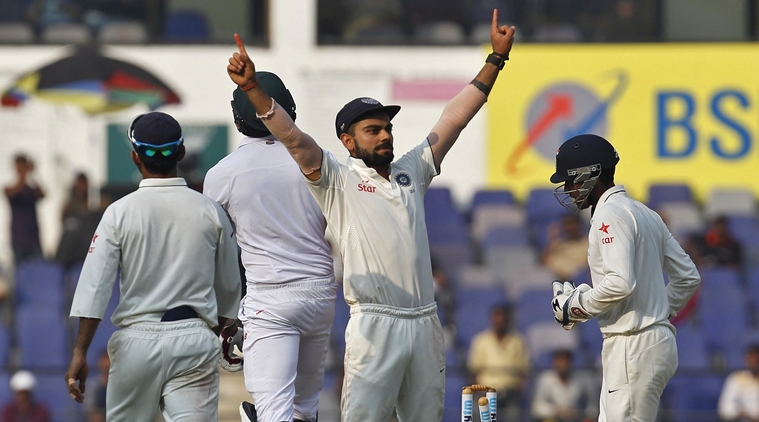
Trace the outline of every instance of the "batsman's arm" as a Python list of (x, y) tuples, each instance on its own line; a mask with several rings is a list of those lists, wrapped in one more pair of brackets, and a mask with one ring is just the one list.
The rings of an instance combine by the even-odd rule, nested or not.
[(322, 158), (322, 150), (311, 136), (301, 131), (287, 114), (258, 84), (255, 73), (255, 66), (245, 49), (244, 45), (238, 34), (234, 36), (239, 50), (230, 57), (227, 69), (230, 79), (238, 85), (247, 95), (254, 107), (258, 116), (274, 136), (284, 144), (305, 175), (312, 180), (319, 180)]
[(86, 386), (86, 381), (88, 374), (87, 354), (101, 319), (81, 317), (77, 337), (70, 364), (65, 376), (66, 385), (70, 396), (79, 403), (83, 403)]
[[(485, 64), (472, 82), (468, 85), (447, 104), (439, 120), (433, 128), (428, 138), (434, 157), (436, 170), (440, 171), (440, 165), (443, 159), (458, 138), (461, 132), (481, 108), (487, 100), (488, 95), (495, 82), (501, 67), (491, 62), (489, 55), (489, 60)], [(498, 13), (496, 8), (493, 13), (490, 33), (491, 43), (496, 62), (506, 60), (512, 47), (515, 27), (498, 26)]]

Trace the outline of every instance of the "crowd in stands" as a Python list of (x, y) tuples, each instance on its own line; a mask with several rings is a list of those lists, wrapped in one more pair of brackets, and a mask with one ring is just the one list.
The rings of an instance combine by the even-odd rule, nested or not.
[(517, 26), (520, 41), (535, 42), (630, 42), (655, 41), (658, 35), (656, 16), (659, 10), (656, 2), (647, 0), (586, 1), (572, 0), (549, 0), (538, 2), (529, 2), (509, 0), (449, 0), (443, 1), (421, 0), (390, 0), (382, 1), (360, 0), (319, 0), (318, 21), (319, 41), (323, 44), (475, 44), (487, 42), (491, 15), (494, 8), (499, 9), (499, 19)]
[[(656, 41), (662, 31), (658, 26), (659, 2), (652, 0), (617, 0), (613, 1), (547, 0), (536, 2), (509, 0), (447, 0), (443, 1), (421, 0), (318, 0), (317, 32), (319, 44), (402, 45), (451, 45), (488, 43), (491, 12), (497, 7), (501, 21), (516, 25), (522, 42), (635, 42)], [(173, 2), (170, 9), (166, 0), (0, 0), (0, 43), (83, 43), (96, 40), (106, 43), (213, 43), (210, 10), (199, 9), (190, 2), (184, 8), (182, 2)], [(248, 0), (251, 13), (249, 33), (265, 38), (266, 17), (260, 16), (267, 11), (266, 0)]]
[[(436, 295), (447, 344), (447, 389), (445, 421), (458, 418), (461, 386), (479, 382), (498, 388), (502, 415), (510, 420), (586, 422), (597, 414), (601, 336), (595, 319), (567, 332), (556, 324), (549, 308), (552, 279), (591, 282), (586, 263), (588, 215), (571, 215), (556, 202), (551, 189), (534, 188), (521, 203), (508, 190), (483, 190), (476, 192), (466, 212), (460, 210), (446, 187), (429, 188), (425, 200)], [(739, 189), (716, 190), (699, 203), (687, 185), (652, 185), (647, 203), (657, 210), (697, 264), (703, 279), (701, 290), (686, 310), (673, 319), (678, 331), (680, 367), (662, 399), (662, 420), (681, 421), (717, 420), (717, 413), (726, 420), (757, 420), (759, 395), (759, 213), (753, 193)], [(94, 376), (88, 408), (75, 407), (60, 384), (75, 326), (66, 318), (70, 297), (100, 215), (114, 198), (101, 194), (101, 203), (94, 206), (88, 194), (94, 190), (84, 173), (74, 174), (68, 199), (61, 211), (63, 229), (55, 256), (42, 257), (35, 205), (44, 200), (44, 188), (35, 182), (33, 161), (21, 154), (14, 159), (16, 178), (5, 183), (5, 194), (12, 212), (11, 241), (15, 259), (13, 267), (5, 269), (6, 286), (0, 300), (7, 315), (0, 329), (0, 401), (15, 401), (14, 413), (36, 406), (33, 396), (46, 403), (55, 420), (102, 420), (102, 389), (107, 381), (107, 354), (102, 353), (115, 326), (104, 320), (91, 349), (102, 352), (89, 357), (93, 368), (100, 368), (100, 376)], [(339, 394), (339, 380), (348, 310), (340, 291), (331, 340), (330, 393)], [(117, 286), (107, 316), (118, 300)], [(46, 394), (30, 394), (35, 385)]]

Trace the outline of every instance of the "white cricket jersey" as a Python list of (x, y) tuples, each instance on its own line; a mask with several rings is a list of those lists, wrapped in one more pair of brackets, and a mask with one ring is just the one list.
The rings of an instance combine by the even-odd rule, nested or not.
[(241, 249), (241, 257), (249, 284), (277, 284), (319, 278), (331, 278), (333, 274), (333, 264), (330, 253), (330, 248), (325, 239), (326, 221), (318, 205), (303, 182), (300, 169), (283, 144), (272, 137), (258, 139), (247, 137), (242, 141), (237, 150), (225, 157), (207, 173), (204, 183), (204, 194), (218, 202), (226, 211), (235, 227), (237, 241)]
[(138, 190), (111, 204), (106, 210), (95, 233), (78, 282), (69, 316), (103, 319), (117, 273), (120, 269), (120, 301), (111, 318), (114, 325), (122, 327), (141, 322), (158, 322), (167, 310), (184, 305), (190, 306), (212, 327), (218, 325), (218, 316), (236, 319), (240, 296), (239, 272), (233, 229), (223, 209), (214, 201), (187, 187), (183, 178), (150, 178), (141, 181)]
[(366, 166), (363, 160), (350, 157), (345, 165), (340, 165), (332, 155), (324, 150), (320, 178), (314, 181), (306, 179), (310, 190), (321, 207), (340, 246), (344, 269), (343, 276), (345, 299), (348, 304), (369, 303), (387, 305), (403, 308), (416, 308), (434, 302), (434, 296), (430, 251), (424, 214), (424, 195), (433, 177), (437, 175), (429, 142), (426, 140), (391, 164), (389, 181), (380, 176), (375, 170)]
[[(658, 214), (641, 203), (628, 197), (623, 186), (619, 185), (608, 189), (598, 201), (591, 222), (588, 257), (593, 285), (593, 289), (582, 294), (580, 300), (585, 309), (597, 317), (603, 336), (634, 333), (656, 324), (671, 326), (668, 318), (682, 309), (698, 287), (700, 278), (695, 265), (671, 234)], [(663, 272), (669, 276), (669, 284), (665, 286)]]

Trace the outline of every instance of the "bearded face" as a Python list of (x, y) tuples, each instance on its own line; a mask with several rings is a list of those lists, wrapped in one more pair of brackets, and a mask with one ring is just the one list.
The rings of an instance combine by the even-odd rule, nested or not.
[(391, 141), (385, 141), (375, 147), (371, 150), (361, 148), (357, 143), (354, 155), (355, 154), (356, 158), (362, 159), (367, 167), (379, 167), (388, 165), (394, 160), (393, 146)]

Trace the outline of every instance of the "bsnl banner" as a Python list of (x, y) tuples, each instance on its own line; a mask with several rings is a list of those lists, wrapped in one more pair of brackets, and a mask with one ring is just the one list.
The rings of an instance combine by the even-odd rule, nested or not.
[(595, 133), (608, 139), (618, 150), (620, 157), (615, 179), (618, 184), (624, 184), (635, 198), (646, 200), (648, 186), (653, 183), (688, 183), (698, 197), (703, 198), (714, 188), (747, 188), (759, 195), (759, 46), (748, 44), (699, 44), (556, 46), (516, 45), (488, 101), (488, 182), (491, 187), (507, 188), (523, 199), (531, 188), (552, 186), (548, 180), (554, 168), (556, 151), (563, 141), (578, 134)]

